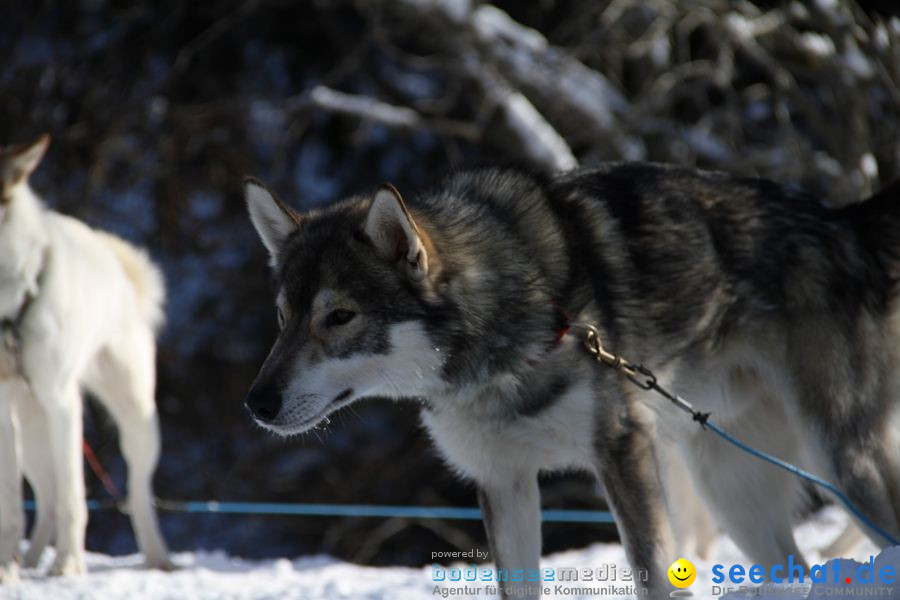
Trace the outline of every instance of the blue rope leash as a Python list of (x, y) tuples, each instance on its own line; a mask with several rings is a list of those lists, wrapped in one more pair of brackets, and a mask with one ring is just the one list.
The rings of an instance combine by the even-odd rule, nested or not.
[(753, 448), (720, 428), (706, 415), (703, 421), (702, 425), (730, 443), (751, 455), (777, 466), (801, 478), (828, 490), (838, 498), (850, 512), (868, 527), (876, 532), (893, 546), (900, 544), (897, 539), (876, 524), (857, 508), (843, 492), (831, 483), (796, 466), (771, 455)]
[(704, 413), (696, 409), (688, 402), (679, 396), (671, 393), (659, 384), (655, 375), (649, 368), (639, 364), (632, 364), (620, 356), (610, 352), (603, 347), (599, 331), (591, 325), (587, 325), (584, 341), (585, 348), (598, 362), (611, 367), (619, 371), (638, 387), (647, 391), (654, 391), (671, 401), (676, 407), (688, 413), (705, 429), (709, 429), (725, 440), (747, 453), (785, 470), (809, 482), (824, 488), (834, 494), (849, 511), (868, 527), (880, 535), (893, 547), (900, 543), (895, 537), (877, 525), (856, 507), (845, 494), (832, 484), (792, 464), (752, 447), (729, 434), (710, 420), (710, 413)]
[[(394, 506), (390, 505), (318, 504), (289, 503), (195, 501), (181, 501), (159, 500), (156, 505), (164, 511), (190, 513), (300, 516), (325, 517), (361, 517), (439, 519), (456, 520), (480, 520), (482, 516), (479, 508)], [(606, 511), (556, 509), (542, 510), (543, 521), (550, 522), (585, 523), (615, 523), (612, 513)], [(112, 510), (118, 509), (119, 505), (114, 501), (106, 502), (92, 499), (87, 501), (88, 508), (93, 511)], [(27, 510), (33, 510), (37, 507), (35, 501), (29, 500), (24, 503)]]

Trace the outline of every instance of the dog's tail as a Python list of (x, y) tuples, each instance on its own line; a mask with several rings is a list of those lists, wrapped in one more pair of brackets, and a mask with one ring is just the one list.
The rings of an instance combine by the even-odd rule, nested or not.
[(158, 331), (164, 321), (164, 304), (166, 292), (163, 275), (144, 250), (138, 248), (116, 236), (105, 232), (99, 232), (102, 236), (119, 260), (127, 276), (135, 291), (141, 316), (154, 332)]
[(855, 225), (863, 242), (879, 260), (891, 280), (895, 282), (900, 281), (900, 179), (892, 183), (871, 197), (861, 202), (849, 205), (842, 209)]

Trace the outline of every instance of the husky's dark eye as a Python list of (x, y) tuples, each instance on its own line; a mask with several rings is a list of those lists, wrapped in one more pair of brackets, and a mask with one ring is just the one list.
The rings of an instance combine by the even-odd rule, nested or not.
[(277, 313), (277, 317), (278, 325), (280, 329), (283, 329), (285, 324), (285, 319), (284, 314), (281, 308), (277, 307), (276, 309)]
[(345, 325), (355, 318), (356, 313), (352, 311), (343, 309), (338, 309), (333, 311), (326, 317), (325, 326), (328, 327)]

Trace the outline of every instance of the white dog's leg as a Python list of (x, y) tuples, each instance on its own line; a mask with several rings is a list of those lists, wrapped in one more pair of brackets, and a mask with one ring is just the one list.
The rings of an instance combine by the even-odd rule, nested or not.
[[(539, 488), (536, 473), (524, 473), (519, 477), (479, 484), (479, 502), (493, 560), (498, 569), (505, 569), (511, 574), (514, 569), (534, 569), (538, 573), (541, 550), (541, 524)], [(509, 589), (513, 593), (503, 596), (514, 598), (539, 598), (540, 582), (500, 582), (499, 587)], [(527, 592), (537, 590), (538, 594)]]
[(23, 392), (21, 382), (15, 379), (7, 379), (0, 382), (0, 582), (5, 583), (18, 580), (19, 541), (24, 537), (24, 516), (22, 502), (22, 481), (19, 432), (15, 407), (17, 397)]
[(155, 387), (155, 363), (153, 338), (148, 331), (141, 330), (128, 337), (127, 343), (117, 346), (115, 350), (101, 352), (87, 385), (101, 400), (113, 416), (118, 426), (121, 447), (128, 466), (128, 498), (131, 522), (148, 567), (168, 570), (172, 567), (159, 527), (153, 503), (152, 480), (160, 452), (160, 442), (156, 406), (154, 401)]
[(30, 545), (25, 555), (23, 563), (26, 568), (33, 568), (37, 567), (44, 550), (50, 542), (55, 528), (55, 511), (56, 499), (52, 456), (47, 447), (49, 437), (47, 417), (41, 405), (30, 394), (25, 402), (18, 403), (18, 412), (22, 434), (22, 455), (24, 471), (34, 493), (37, 507), (35, 523), (30, 538)]
[(87, 521), (82, 449), (83, 432), (81, 399), (77, 382), (72, 379), (60, 388), (38, 378), (33, 378), (32, 383), (36, 397), (43, 406), (48, 418), (48, 432), (56, 485), (55, 517), (58, 528), (57, 535), (57, 557), (50, 571), (50, 575), (76, 575), (86, 572), (84, 556), (84, 544)]

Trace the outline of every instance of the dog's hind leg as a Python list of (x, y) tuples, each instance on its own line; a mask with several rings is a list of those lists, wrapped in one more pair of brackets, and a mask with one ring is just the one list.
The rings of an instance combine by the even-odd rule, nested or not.
[(16, 581), (19, 575), (18, 561), (19, 555), (19, 544), (24, 535), (25, 523), (22, 502), (22, 480), (20, 442), (20, 436), (16, 411), (16, 402), (24, 387), (20, 381), (12, 378), (0, 381), (0, 584)]
[[(877, 451), (863, 445), (856, 444), (856, 439), (848, 441), (832, 434), (826, 453), (821, 461), (821, 470), (827, 473), (826, 478), (837, 484), (857, 509), (878, 526), (896, 538), (900, 535), (900, 530), (894, 510), (889, 483), (882, 470), (889, 468), (890, 462)], [(871, 541), (880, 547), (887, 547), (888, 542), (883, 536), (857, 519), (856, 523)]]
[[(896, 442), (888, 409), (895, 401), (892, 369), (884, 363), (884, 352), (878, 341), (878, 327), (862, 319), (850, 333), (834, 328), (827, 329), (817, 322), (796, 324), (791, 343), (795, 346), (814, 347), (815, 352), (797, 350), (789, 353), (792, 359), (791, 370), (796, 382), (799, 421), (805, 425), (807, 452), (822, 476), (835, 484), (868, 519), (894, 537), (900, 536), (900, 518), (894, 485), (898, 463)], [(876, 544), (883, 547), (889, 542), (874, 530), (858, 521), (862, 531)]]
[(37, 567), (44, 550), (50, 542), (55, 528), (54, 508), (56, 501), (52, 457), (47, 451), (46, 445), (49, 435), (46, 415), (39, 403), (29, 396), (28, 401), (18, 404), (22, 434), (23, 466), (26, 477), (34, 493), (36, 502), (36, 517), (30, 539), (29, 547), (24, 558), (23, 565), (27, 568)]
[[(541, 522), (539, 489), (536, 472), (525, 472), (516, 476), (511, 472), (500, 481), (479, 483), (479, 502), (490, 548), (497, 569), (505, 569), (510, 575), (514, 569), (534, 569), (534, 573), (538, 573), (541, 550)], [(500, 582), (500, 588), (511, 588), (511, 598), (539, 598), (540, 582)]]
[[(745, 453), (709, 432), (698, 431), (682, 443), (694, 482), (718, 521), (739, 547), (752, 561), (765, 567), (767, 572), (772, 564), (783, 564), (789, 555), (793, 555), (795, 564), (805, 564), (794, 538), (792, 528), (793, 517), (802, 499), (802, 488), (792, 475)], [(796, 447), (790, 435), (778, 434), (783, 429), (774, 422), (780, 417), (767, 412), (767, 407), (760, 407), (758, 414), (741, 417), (734, 433), (744, 442), (787, 460), (796, 460)], [(730, 423), (717, 423), (728, 431)], [(761, 418), (766, 414), (773, 418)]]
[(880, 444), (878, 451), (880, 456), (879, 462), (882, 466), (882, 473), (888, 486), (891, 504), (898, 524), (900, 524), (900, 403), (892, 399), (894, 405), (891, 412), (885, 420), (884, 429), (880, 432), (879, 439)]
[[(891, 368), (890, 381), (885, 384), (883, 393), (885, 409), (878, 412), (878, 421), (873, 428), (872, 440), (870, 444), (876, 462), (879, 466), (881, 476), (885, 483), (889, 503), (893, 511), (896, 524), (900, 530), (900, 369)], [(900, 531), (895, 530), (894, 537), (900, 539)], [(880, 536), (876, 543), (883, 543)]]
[(172, 569), (159, 527), (153, 500), (152, 481), (160, 451), (159, 429), (155, 401), (155, 345), (150, 330), (137, 328), (121, 342), (101, 351), (89, 372), (85, 383), (111, 413), (118, 426), (120, 445), (128, 466), (128, 506), (133, 527), (147, 566), (151, 568)]
[(820, 552), (823, 557), (828, 558), (836, 558), (848, 556), (852, 554), (865, 537), (862, 531), (858, 528), (854, 522), (848, 522), (844, 529), (839, 536)]
[(667, 509), (676, 544), (676, 548), (678, 556), (696, 556), (704, 560), (709, 558), (716, 541), (717, 526), (703, 500), (697, 492), (691, 478), (689, 470), (681, 454), (671, 442), (658, 440), (659, 444), (655, 453), (661, 463), (661, 474), (664, 486)]

